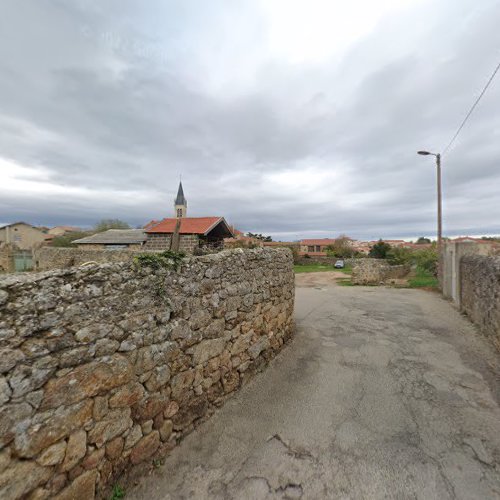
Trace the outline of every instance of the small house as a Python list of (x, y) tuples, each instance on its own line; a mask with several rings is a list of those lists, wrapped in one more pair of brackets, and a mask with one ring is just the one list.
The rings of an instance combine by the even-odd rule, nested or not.
[(220, 249), (224, 248), (224, 238), (231, 238), (233, 235), (229, 226), (223, 217), (181, 217), (177, 218), (166, 218), (155, 224), (148, 224), (145, 230), (147, 237), (145, 248), (153, 250), (164, 250), (177, 249), (182, 252), (192, 254), (197, 248)]

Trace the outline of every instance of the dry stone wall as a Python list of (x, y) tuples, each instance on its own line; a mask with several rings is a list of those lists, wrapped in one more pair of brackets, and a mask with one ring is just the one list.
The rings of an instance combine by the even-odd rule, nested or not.
[(37, 271), (45, 271), (55, 269), (69, 268), (91, 262), (103, 263), (116, 262), (132, 261), (134, 256), (145, 251), (144, 249), (134, 250), (129, 249), (117, 250), (107, 250), (100, 248), (96, 249), (88, 248), (42, 247), (34, 251), (34, 266)]
[(410, 267), (403, 265), (389, 265), (386, 260), (367, 258), (365, 259), (354, 259), (352, 275), (351, 279), (353, 284), (358, 285), (375, 285), (387, 283), (393, 280), (405, 278), (410, 273)]
[(491, 338), (500, 351), (500, 256), (471, 255), (462, 257), (460, 261), (460, 300), (461, 308), (486, 336)]
[(236, 250), (185, 259), (178, 271), (162, 268), (155, 270), (130, 263), (112, 263), (4, 278), (0, 285), (0, 499), (60, 499), (104, 497), (125, 470), (164, 455), (198, 424), (210, 416), (229, 394), (235, 391), (279, 351), (293, 332), (294, 275), (291, 251), (284, 249)]
[(6, 244), (0, 243), (0, 273), (5, 272), (14, 272), (14, 248), (10, 244)]

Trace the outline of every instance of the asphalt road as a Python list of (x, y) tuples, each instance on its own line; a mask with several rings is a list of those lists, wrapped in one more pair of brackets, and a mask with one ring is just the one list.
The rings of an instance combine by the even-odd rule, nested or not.
[(436, 294), (422, 291), (367, 287), (320, 286), (297, 289), (296, 304), (297, 335), (295, 339), (266, 370), (246, 386), (207, 422), (190, 435), (170, 454), (166, 462), (126, 495), (131, 499), (225, 498), (229, 499), (300, 498), (384, 499), (389, 498), (450, 499), (500, 499), (500, 366), (498, 354), (453, 307)]

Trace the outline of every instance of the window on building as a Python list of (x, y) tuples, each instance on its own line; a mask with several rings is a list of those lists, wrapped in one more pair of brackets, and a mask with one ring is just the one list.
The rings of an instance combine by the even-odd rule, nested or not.
[(177, 210), (177, 217), (182, 217), (182, 209), (180, 208), (178, 209)]
[(315, 249), (316, 252), (321, 252), (321, 248), (318, 244), (316, 247), (316, 251)]
[(308, 252), (314, 252), (314, 246), (308, 246)]

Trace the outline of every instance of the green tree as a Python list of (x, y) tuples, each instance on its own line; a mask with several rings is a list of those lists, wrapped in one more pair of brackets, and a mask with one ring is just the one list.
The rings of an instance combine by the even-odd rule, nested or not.
[(94, 226), (94, 232), (99, 233), (97, 232), (102, 232), (111, 229), (129, 229), (131, 228), (129, 224), (121, 220), (117, 219), (103, 219)]
[(424, 237), (419, 237), (417, 241), (416, 240), (416, 244), (430, 244), (431, 242), (432, 241), (428, 238)]
[(265, 236), (259, 233), (253, 233), (249, 232), (245, 235), (248, 237), (256, 239), (267, 242), (271, 242), (273, 241), (271, 236)]
[(66, 235), (57, 236), (53, 238), (50, 244), (53, 247), (74, 247), (73, 241), (90, 235), (92, 233), (81, 231), (76, 231), (78, 232), (73, 232), (65, 234)]
[(381, 239), (379, 241), (372, 246), (369, 252), (369, 257), (382, 259), (386, 259), (388, 252), (392, 249), (391, 245), (385, 242)]

